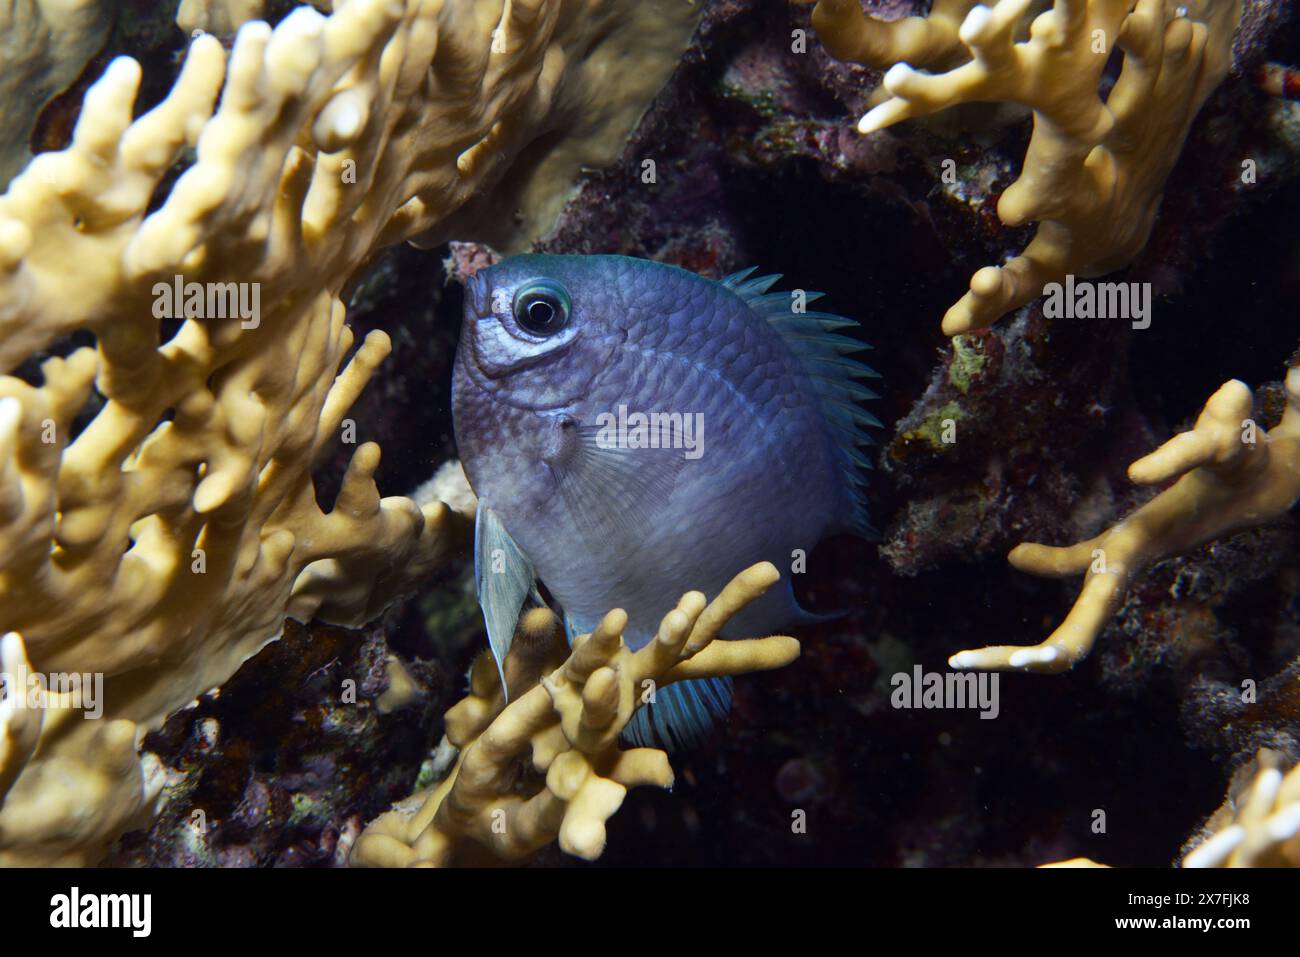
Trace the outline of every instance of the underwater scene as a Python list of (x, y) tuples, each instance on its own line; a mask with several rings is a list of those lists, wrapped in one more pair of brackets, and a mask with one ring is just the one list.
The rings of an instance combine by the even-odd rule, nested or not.
[[(27, 869), (539, 867), (600, 874), (607, 868), (1014, 868), (1202, 869), (1300, 867), (1300, 21), (1291, 0), (13, 0), (9, 0), (0, 19), (0, 866)], [(36, 921), (94, 928), (75, 890)]]

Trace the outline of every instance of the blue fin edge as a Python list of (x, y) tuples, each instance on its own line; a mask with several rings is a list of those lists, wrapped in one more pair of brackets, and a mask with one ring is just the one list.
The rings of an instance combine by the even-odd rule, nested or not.
[(716, 723), (726, 717), (730, 710), (732, 695), (732, 679), (728, 677), (713, 677), (681, 681), (655, 691), (655, 702), (642, 705), (633, 715), (621, 736), (622, 742), (637, 747), (659, 747), (671, 752), (696, 746), (704, 741)]

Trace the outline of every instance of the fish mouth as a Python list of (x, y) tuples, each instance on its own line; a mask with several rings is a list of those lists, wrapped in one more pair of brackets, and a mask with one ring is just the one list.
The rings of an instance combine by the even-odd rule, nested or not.
[(465, 314), (467, 318), (471, 316), (481, 316), (488, 313), (489, 299), (486, 269), (481, 269), (468, 278), (465, 284), (466, 302)]

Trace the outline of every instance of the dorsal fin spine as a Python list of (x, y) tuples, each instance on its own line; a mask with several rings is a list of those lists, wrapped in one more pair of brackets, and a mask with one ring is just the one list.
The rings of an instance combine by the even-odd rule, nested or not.
[[(840, 455), (842, 469), (852, 498), (854, 511), (852, 526), (863, 535), (872, 536), (863, 493), (866, 479), (862, 471), (872, 469), (871, 461), (860, 451), (860, 447), (875, 444), (867, 429), (881, 426), (876, 417), (857, 404), (877, 398), (877, 394), (855, 380), (879, 377), (877, 372), (849, 355), (872, 348), (867, 344), (837, 331), (859, 326), (851, 320), (823, 311), (794, 312), (792, 293), (768, 291), (782, 277), (778, 274), (754, 277), (756, 266), (725, 277), (722, 281), (775, 330), (800, 361), (814, 390)], [(805, 305), (823, 297), (823, 292), (805, 291), (801, 302)]]

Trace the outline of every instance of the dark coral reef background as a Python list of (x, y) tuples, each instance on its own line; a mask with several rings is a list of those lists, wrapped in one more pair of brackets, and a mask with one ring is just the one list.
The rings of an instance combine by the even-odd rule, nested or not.
[[(1229, 538), (1155, 567), (1136, 587), (1088, 660), (1066, 676), (1001, 675), (1000, 715), (891, 708), (889, 676), (917, 665), (936, 672), (960, 648), (1040, 641), (1068, 611), (1078, 583), (1035, 579), (1011, 569), (1004, 556), (1020, 540), (1063, 544), (1093, 535), (1151, 495), (1128, 484), (1124, 467), (1190, 421), (1221, 382), (1238, 377), (1257, 390), (1260, 422), (1276, 422), (1281, 371), (1297, 344), (1300, 291), (1300, 104), (1267, 94), (1255, 79), (1264, 62), (1300, 65), (1300, 31), (1288, 3), (1248, 0), (1234, 72), (1203, 108), (1172, 177), (1147, 251), (1118, 278), (1155, 284), (1154, 323), (1144, 331), (1098, 320), (1046, 320), (1037, 304), (956, 345), (940, 335), (939, 319), (975, 269), (1021, 248), (1030, 233), (1000, 226), (993, 206), (1020, 169), (1029, 120), (966, 131), (917, 122), (863, 139), (853, 127), (880, 75), (827, 57), (811, 33), (806, 54), (791, 53), (791, 30), (808, 27), (807, 9), (772, 0), (709, 2), (695, 44), (613, 168), (586, 176), (542, 250), (650, 256), (714, 276), (753, 264), (827, 294), (827, 308), (858, 319), (883, 385), (872, 410), (883, 420), (871, 503), (880, 541), (833, 540), (814, 552), (801, 592), (812, 607), (852, 609), (849, 617), (801, 633), (804, 655), (784, 671), (738, 680), (735, 713), (706, 746), (673, 757), (678, 782), (672, 792), (634, 791), (612, 823), (603, 865), (1032, 865), (1082, 854), (1113, 865), (1166, 865), (1219, 803), (1231, 771), (1263, 744), (1300, 756), (1300, 538), (1295, 520)], [(359, 827), (428, 776), (445, 709), (464, 692), (466, 666), (484, 645), (465, 559), (365, 631), (297, 626), (145, 742), (174, 773), (168, 810), (151, 830), (124, 837), (110, 864), (340, 865)], [(449, 410), (450, 367), (459, 328), (460, 287), (444, 278), (444, 261), (466, 252), (387, 250), (356, 280), (349, 321), (390, 332), (396, 348), (353, 415), (385, 451), (379, 481), (385, 494), (409, 493), (455, 453)], [(184, 40), (143, 3), (127, 3), (110, 50), (150, 60), (145, 76), (169, 76)], [(403, 661), (419, 692), (397, 711), (383, 705), (391, 655)], [(346, 456), (343, 449), (319, 473), (320, 501), (331, 503)], [(56, 102), (37, 134), (56, 144), (69, 122)], [(936, 421), (956, 418), (962, 440), (946, 446), (933, 440)], [(945, 158), (957, 161), (959, 184), (941, 183)], [(1241, 183), (1242, 160), (1256, 160), (1257, 182)], [(1258, 703), (1241, 702), (1245, 679), (1259, 685)], [(339, 699), (346, 680), (356, 682), (357, 704)], [(656, 183), (642, 182), (643, 160), (655, 160)], [(196, 814), (209, 826), (206, 842), (193, 837)], [(541, 863), (576, 863), (552, 848)]]

